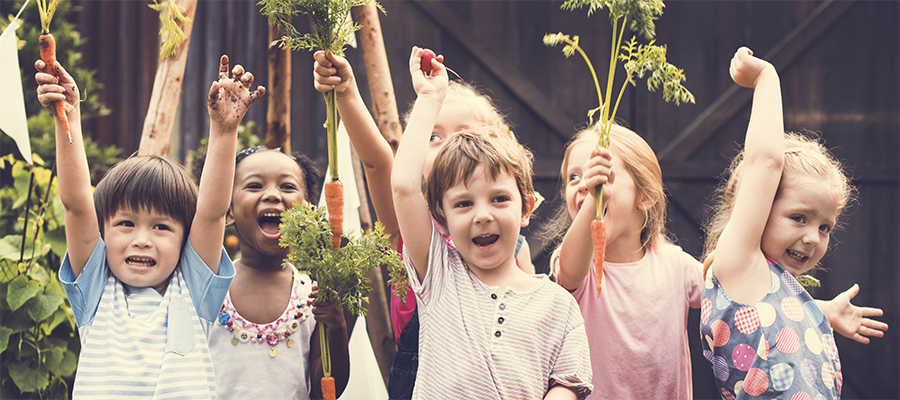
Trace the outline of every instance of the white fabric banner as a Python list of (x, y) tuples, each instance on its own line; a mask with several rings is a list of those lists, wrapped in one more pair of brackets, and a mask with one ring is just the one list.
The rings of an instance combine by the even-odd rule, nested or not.
[(4, 87), (5, 96), (0, 96), (0, 129), (14, 140), (24, 160), (30, 164), (33, 164), (27, 124), (22, 77), (19, 69), (19, 65), (15, 31), (20, 25), (14, 19), (0, 35), (0, 87)]

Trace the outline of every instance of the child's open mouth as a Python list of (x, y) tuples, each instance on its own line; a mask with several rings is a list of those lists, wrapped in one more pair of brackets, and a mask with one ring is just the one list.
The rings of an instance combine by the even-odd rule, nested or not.
[(809, 259), (809, 257), (807, 256), (802, 255), (794, 251), (788, 249), (786, 252), (787, 253), (789, 257), (802, 263)]
[(472, 241), (475, 245), (481, 247), (490, 245), (494, 243), (499, 239), (499, 235), (493, 234), (489, 234), (487, 235), (482, 235), (475, 237)]
[(140, 257), (132, 256), (126, 258), (126, 263), (130, 264), (130, 265), (150, 267), (155, 266), (156, 261), (151, 258), (145, 257)]
[(261, 229), (265, 234), (270, 235), (279, 235), (279, 226), (281, 222), (281, 217), (279, 213), (273, 212), (267, 212), (262, 215), (258, 220), (259, 225)]

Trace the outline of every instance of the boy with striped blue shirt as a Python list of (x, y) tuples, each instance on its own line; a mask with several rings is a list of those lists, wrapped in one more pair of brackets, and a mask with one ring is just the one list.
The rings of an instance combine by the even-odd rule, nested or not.
[[(140, 398), (215, 398), (214, 376), (202, 320), (213, 321), (234, 275), (234, 267), (221, 246), (233, 180), (237, 127), (251, 104), (266, 92), (264, 87), (249, 92), (254, 77), (237, 64), (228, 77), (228, 56), (222, 56), (218, 81), (212, 84), (208, 100), (210, 119), (209, 149), (204, 181), (198, 189), (183, 168), (159, 156), (133, 156), (110, 168), (93, 193), (81, 130), (79, 93), (73, 78), (57, 63), (47, 66), (41, 59), (35, 62), (38, 100), (54, 114), (56, 101), (62, 103), (66, 115), (56, 115), (56, 146), (60, 198), (65, 208), (67, 253), (59, 274), (77, 321), (82, 347), (73, 394), (75, 398), (107, 399)], [(71, 143), (61, 120), (66, 117), (70, 127)]]

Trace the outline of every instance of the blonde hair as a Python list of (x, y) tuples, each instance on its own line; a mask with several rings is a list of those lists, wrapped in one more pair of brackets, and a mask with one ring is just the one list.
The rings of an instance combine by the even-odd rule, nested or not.
[[(821, 142), (818, 137), (810, 137), (811, 133), (785, 132), (784, 137), (784, 164), (775, 199), (781, 195), (782, 189), (803, 178), (819, 178), (832, 189), (834, 197), (838, 205), (838, 218), (855, 198), (856, 189), (846, 174), (842, 165)], [(741, 150), (724, 174), (728, 178), (713, 192), (713, 214), (704, 227), (706, 238), (703, 257), (705, 275), (713, 260), (714, 252), (721, 234), (730, 220), (743, 176), (744, 151)]]
[[(450, 81), (448, 87), (445, 102), (459, 101), (468, 105), (477, 121), (483, 124), (509, 131), (509, 126), (505, 116), (498, 109), (489, 96), (483, 93), (472, 84), (462, 81)], [(407, 122), (412, 111), (412, 106), (403, 116), (404, 125)]]
[(503, 171), (514, 177), (522, 200), (522, 216), (529, 212), (529, 200), (534, 194), (532, 175), (532, 153), (517, 142), (514, 136), (496, 127), (485, 125), (480, 126), (468, 128), (451, 136), (437, 154), (426, 184), (426, 198), (435, 221), (442, 227), (446, 227), (446, 217), (442, 205), (443, 194), (450, 188), (460, 183), (467, 185), (476, 169), (483, 166), (486, 172), (494, 179)]
[[(645, 211), (645, 217), (640, 237), (642, 248), (653, 248), (670, 242), (666, 225), (667, 202), (660, 167), (657, 157), (647, 142), (632, 130), (613, 123), (610, 135), (610, 148), (623, 163), (634, 180), (638, 199), (649, 198), (655, 200), (654, 205)], [(555, 215), (541, 230), (541, 235), (545, 242), (559, 241), (572, 223), (572, 217), (569, 215), (565, 199), (566, 185), (570, 154), (575, 145), (585, 141), (596, 142), (599, 134), (596, 127), (590, 127), (577, 133), (571, 141), (567, 144), (560, 170), (560, 175), (562, 182), (560, 196), (564, 200), (558, 208)], [(556, 271), (551, 261), (551, 274)]]

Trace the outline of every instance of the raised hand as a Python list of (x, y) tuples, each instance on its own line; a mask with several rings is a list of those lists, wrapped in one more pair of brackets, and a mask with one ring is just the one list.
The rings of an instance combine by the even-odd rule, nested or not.
[(218, 80), (213, 82), (210, 89), (208, 99), (208, 109), (211, 120), (211, 124), (215, 131), (222, 132), (236, 132), (241, 121), (252, 103), (267, 93), (265, 87), (259, 85), (255, 91), (250, 91), (254, 78), (252, 73), (244, 71), (243, 66), (237, 65), (231, 70), (232, 77), (228, 78), (229, 60), (228, 55), (223, 55), (220, 60)]
[(883, 315), (883, 310), (876, 308), (855, 306), (850, 302), (859, 292), (859, 284), (855, 284), (849, 289), (839, 294), (830, 301), (820, 301), (819, 303), (834, 330), (844, 336), (866, 345), (870, 342), (869, 337), (883, 337), (884, 331), (888, 329), (888, 324), (868, 318), (869, 317)]
[(596, 197), (597, 193), (597, 186), (609, 183), (614, 183), (615, 179), (615, 171), (611, 160), (612, 156), (608, 149), (603, 147), (597, 147), (585, 164), (583, 168), (583, 180), (589, 192), (592, 196)]
[[(53, 66), (49, 66), (43, 61), (39, 59), (35, 63), (35, 68), (39, 72), (35, 74), (35, 79), (38, 85), (37, 91), (38, 99), (42, 106), (50, 111), (54, 115), (58, 114), (54, 103), (60, 102), (64, 105), (66, 114), (65, 116), (61, 115), (60, 118), (65, 118), (69, 115), (72, 115), (73, 111), (79, 110), (79, 91), (74, 80), (61, 65), (57, 61)], [(50, 67), (59, 74), (59, 78), (51, 73)]]
[[(755, 88), (761, 75), (766, 71), (769, 73), (776, 73), (773, 65), (766, 61), (755, 57), (750, 49), (746, 47), (740, 47), (731, 60), (729, 71), (734, 82), (743, 87), (751, 88)], [(771, 69), (771, 71), (766, 70)]]
[(317, 91), (324, 92), (335, 89), (338, 95), (342, 94), (349, 88), (351, 83), (354, 78), (352, 68), (348, 61), (344, 58), (330, 52), (326, 52), (319, 50), (313, 54), (315, 61), (313, 67), (314, 81), (314, 85)]
[(418, 96), (438, 96), (441, 102), (446, 95), (449, 79), (446, 69), (443, 64), (444, 57), (439, 55), (432, 59), (432, 69), (429, 75), (422, 68), (421, 63), (423, 59), (424, 49), (413, 46), (409, 62), (409, 67), (413, 85)]

